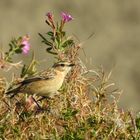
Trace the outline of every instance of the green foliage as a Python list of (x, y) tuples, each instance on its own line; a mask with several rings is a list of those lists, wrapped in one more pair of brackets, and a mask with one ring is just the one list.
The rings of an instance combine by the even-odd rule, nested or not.
[(31, 76), (37, 73), (36, 64), (37, 66), (37, 61), (35, 60), (34, 53), (31, 61), (29, 65), (25, 65), (24, 63), (24, 66), (22, 68), (20, 77), (23, 78)]
[(74, 45), (74, 41), (69, 37), (66, 36), (66, 32), (64, 30), (63, 32), (62, 22), (59, 26), (58, 22), (57, 24), (53, 26), (49, 25), (51, 27), (52, 31), (48, 31), (44, 36), (43, 34), (39, 33), (40, 38), (41, 36), (42, 42), (43, 43), (46, 45), (47, 45), (47, 47), (46, 51), (51, 54), (56, 55), (61, 52), (61, 53), (65, 53), (65, 52), (67, 49), (68, 48)]
[(22, 53), (22, 49), (23, 45), (21, 44), (22, 38), (22, 37), (17, 38), (19, 39), (12, 39), (10, 43), (9, 42), (9, 47), (10, 47), (8, 52), (5, 52), (5, 60), (9, 62), (12, 62), (12, 57), (14, 54), (18, 54)]
[(66, 108), (66, 110), (64, 110), (63, 114), (62, 112), (62, 117), (64, 120), (68, 120), (75, 116), (78, 112), (78, 110), (74, 110), (71, 108)]
[(139, 132), (140, 130), (140, 117), (137, 117), (135, 121), (136, 121), (136, 126)]

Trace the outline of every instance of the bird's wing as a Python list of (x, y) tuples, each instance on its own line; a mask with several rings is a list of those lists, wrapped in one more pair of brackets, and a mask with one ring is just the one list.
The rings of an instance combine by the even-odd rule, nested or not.
[(48, 69), (50, 70), (44, 71), (39, 73), (38, 76), (30, 77), (26, 79), (24, 79), (21, 83), (22, 85), (26, 84), (37, 81), (42, 80), (46, 80), (53, 79), (55, 75), (55, 73), (53, 69)]
[(19, 83), (22, 84), (27, 84), (33, 82), (38, 81), (42, 79), (41, 77), (31, 77), (29, 78), (28, 78), (24, 80), (21, 82)]
[(15, 92), (16, 94), (21, 88), (21, 87), (27, 84), (37, 81), (42, 80), (46, 80), (53, 79), (54, 78), (56, 74), (54, 70), (55, 69), (48, 69), (50, 70), (46, 70), (41, 72), (37, 75), (32, 77), (27, 78), (22, 81), (18, 83), (19, 84), (15, 86), (17, 87), (15, 87), (11, 89), (11, 88), (6, 91), (6, 94), (10, 94)]

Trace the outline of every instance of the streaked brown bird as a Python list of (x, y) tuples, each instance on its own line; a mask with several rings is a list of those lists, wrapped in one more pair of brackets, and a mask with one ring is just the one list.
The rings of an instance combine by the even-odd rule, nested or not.
[(17, 88), (11, 89), (6, 92), (7, 95), (11, 95), (11, 97), (12, 97), (19, 93), (25, 93), (29, 94), (34, 95), (45, 97), (48, 97), (53, 98), (58, 92), (58, 91), (61, 87), (66, 76), (74, 65), (73, 63), (61, 61), (54, 64), (51, 69), (42, 72), (37, 76), (31, 77), (24, 80), (20, 82)]

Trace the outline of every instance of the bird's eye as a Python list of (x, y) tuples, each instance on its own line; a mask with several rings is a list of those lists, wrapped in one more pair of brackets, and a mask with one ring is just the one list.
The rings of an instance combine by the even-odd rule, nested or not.
[(64, 67), (66, 65), (64, 64), (60, 64), (60, 66)]

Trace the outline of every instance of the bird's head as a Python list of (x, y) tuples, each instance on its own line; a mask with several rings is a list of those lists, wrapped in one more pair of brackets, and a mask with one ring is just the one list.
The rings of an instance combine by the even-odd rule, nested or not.
[(54, 69), (64, 73), (66, 75), (71, 69), (75, 64), (74, 64), (70, 62), (65, 61), (61, 61), (56, 63), (53, 65), (53, 67)]

